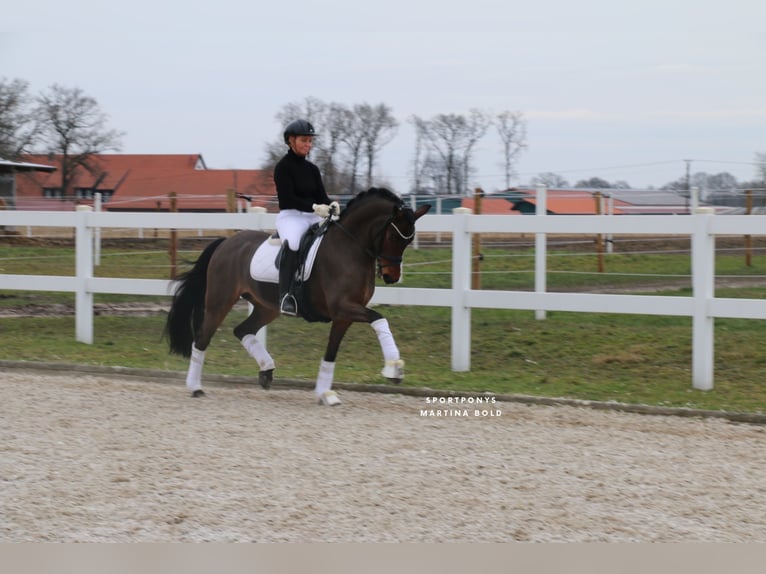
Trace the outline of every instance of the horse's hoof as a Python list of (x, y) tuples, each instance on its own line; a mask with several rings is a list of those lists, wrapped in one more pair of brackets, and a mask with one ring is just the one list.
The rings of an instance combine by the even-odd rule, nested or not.
[(205, 392), (203, 390), (199, 389), (196, 390), (191, 393), (192, 398), (198, 398), (203, 397), (205, 396)]
[(318, 401), (320, 405), (329, 406), (336, 406), (342, 404), (336, 392), (331, 390), (325, 392), (318, 396)]
[(273, 379), (273, 369), (263, 371), (259, 372), (258, 381), (261, 387), (266, 390), (270, 389)]
[(399, 384), (402, 382), (404, 375), (404, 361), (400, 359), (398, 360), (390, 360), (386, 361), (383, 369), (381, 372), (382, 376), (389, 382), (395, 384)]

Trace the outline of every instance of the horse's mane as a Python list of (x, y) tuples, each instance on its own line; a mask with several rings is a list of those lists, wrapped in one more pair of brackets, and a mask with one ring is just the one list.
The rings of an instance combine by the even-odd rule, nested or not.
[(372, 198), (381, 198), (389, 201), (398, 206), (403, 206), (404, 204), (402, 199), (392, 191), (386, 188), (380, 188), (372, 187), (367, 190), (360, 192), (353, 198), (348, 203), (343, 211), (342, 215), (367, 201)]

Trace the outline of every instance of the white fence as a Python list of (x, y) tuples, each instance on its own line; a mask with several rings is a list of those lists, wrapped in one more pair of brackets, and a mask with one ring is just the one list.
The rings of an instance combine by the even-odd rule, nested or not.
[[(448, 289), (430, 289), (399, 287), (377, 287), (372, 304), (383, 304), (451, 307), (451, 366), (454, 371), (470, 371), (471, 341), (471, 309), (476, 308), (531, 310), (542, 320), (546, 311), (559, 311), (681, 316), (692, 317), (692, 385), (699, 389), (712, 389), (714, 379), (714, 318), (766, 319), (766, 300), (714, 298), (715, 235), (766, 234), (766, 216), (716, 216), (702, 208), (693, 216), (545, 216), (545, 193), (538, 202), (538, 216), (474, 215), (457, 210), (453, 215), (427, 215), (418, 221), (419, 232), (446, 232), (452, 235), (452, 286)], [(692, 293), (691, 297), (546, 292), (546, 234), (637, 234), (674, 234), (691, 236), (692, 253)], [(76, 293), (76, 341), (93, 343), (93, 294), (100, 293), (144, 295), (169, 295), (174, 282), (166, 280), (106, 278), (94, 277), (94, 240), (103, 228), (212, 229), (274, 229), (275, 214), (261, 213), (163, 213), (48, 212), (0, 211), (0, 226), (74, 227), (76, 242), (76, 275), (68, 276), (0, 275), (0, 290), (59, 291)], [(472, 235), (476, 233), (530, 233), (536, 236), (535, 292), (471, 290)]]

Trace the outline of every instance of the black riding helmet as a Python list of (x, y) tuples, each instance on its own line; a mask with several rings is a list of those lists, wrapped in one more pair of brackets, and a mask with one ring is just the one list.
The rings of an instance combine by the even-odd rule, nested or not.
[(287, 125), (283, 135), (285, 143), (288, 144), (288, 140), (290, 136), (315, 136), (316, 133), (312, 124), (306, 120), (298, 119)]

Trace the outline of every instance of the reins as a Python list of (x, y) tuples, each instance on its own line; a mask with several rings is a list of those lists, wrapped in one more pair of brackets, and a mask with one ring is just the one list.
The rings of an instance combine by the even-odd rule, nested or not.
[[(397, 226), (394, 222), (394, 217), (390, 216), (387, 220), (381, 230), (378, 234), (380, 238), (377, 253), (368, 247), (364, 246), (362, 242), (352, 233), (338, 221), (332, 221), (331, 223), (339, 228), (350, 238), (359, 245), (364, 248), (365, 253), (377, 262), (378, 277), (382, 277), (384, 268), (399, 266), (403, 260), (403, 256), (387, 255), (383, 253), (386, 231), (391, 226), (403, 240), (410, 241), (415, 237), (415, 228), (410, 235), (405, 235)], [(377, 236), (373, 242), (377, 244)], [(384, 259), (389, 263), (382, 263)]]

